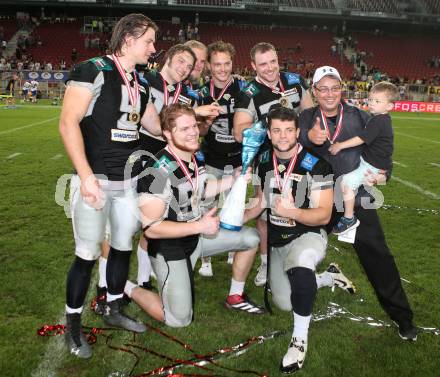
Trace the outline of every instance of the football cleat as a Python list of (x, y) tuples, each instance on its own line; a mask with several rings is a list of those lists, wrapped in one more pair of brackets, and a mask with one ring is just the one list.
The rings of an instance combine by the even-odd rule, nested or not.
[(208, 261), (203, 261), (202, 259), (202, 263), (201, 266), (198, 271), (201, 276), (206, 277), (212, 277), (213, 275), (212, 265), (211, 262), (211, 258), (202, 258), (207, 260)]
[(327, 268), (326, 272), (330, 273), (332, 278), (333, 283), (332, 287), (332, 291), (334, 291), (335, 287), (338, 287), (347, 292), (353, 295), (356, 291), (356, 289), (353, 283), (344, 275), (339, 267), (336, 263), (330, 263), (329, 267)]
[(92, 350), (86, 339), (86, 338), (82, 332), (81, 318), (81, 314), (77, 313), (72, 313), (70, 314), (66, 314), (65, 340), (67, 347), (69, 353), (79, 358), (90, 358), (92, 355)]
[(300, 339), (294, 337), (291, 341), (288, 348), (287, 352), (284, 356), (282, 360), (279, 368), (281, 372), (285, 374), (289, 374), (294, 372), (302, 368), (303, 366), (307, 350), (307, 343)]
[(403, 322), (399, 324), (395, 322), (398, 327), (398, 333), (401, 339), (408, 341), (414, 342), (417, 340), (417, 336), (418, 330), (412, 323), (413, 322)]
[(246, 312), (252, 314), (256, 314), (258, 315), (265, 314), (265, 309), (259, 306), (252, 302), (248, 296), (244, 293), (241, 295), (236, 295), (238, 294), (228, 296), (224, 304), (226, 308), (233, 310)]
[(345, 217), (341, 217), (338, 223), (333, 227), (332, 232), (332, 233), (336, 235), (340, 235), (348, 232), (353, 229), (357, 228), (360, 224), (360, 221), (354, 216), (350, 219), (349, 219)]
[(255, 276), (254, 282), (256, 286), (260, 287), (265, 285), (267, 280), (267, 264), (263, 264), (263, 262), (258, 268), (256, 278)]
[(117, 299), (117, 300), (106, 303), (105, 310), (103, 317), (105, 323), (112, 326), (123, 328), (127, 330), (139, 333), (145, 332), (147, 329), (145, 325), (141, 323), (136, 321), (125, 314), (122, 310), (124, 303), (122, 299)]

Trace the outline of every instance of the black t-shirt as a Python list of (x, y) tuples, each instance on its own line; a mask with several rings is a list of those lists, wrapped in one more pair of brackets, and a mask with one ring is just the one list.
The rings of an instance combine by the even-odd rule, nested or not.
[(392, 166), (393, 140), (393, 132), (391, 118), (389, 114), (381, 114), (372, 117), (366, 125), (365, 129), (359, 136), (365, 143), (362, 153), (363, 159), (370, 164), (379, 169), (390, 170)]
[[(86, 87), (92, 92), (93, 97), (86, 114), (80, 123), (81, 130), (84, 141), (86, 156), (94, 174), (102, 174), (107, 176), (109, 180), (120, 181), (129, 178), (124, 176), (124, 170), (127, 160), (132, 166), (132, 177), (138, 175), (141, 169), (141, 164), (136, 152), (140, 149), (139, 140), (139, 132), (140, 124), (128, 121), (128, 116), (132, 110), (127, 89), (121, 76), (112, 59), (105, 56), (91, 59), (74, 66), (67, 81), (68, 85)], [(147, 104), (150, 99), (149, 86), (139, 85), (139, 91), (140, 95), (136, 107), (141, 116), (144, 112)], [(128, 77), (133, 88), (135, 80), (133, 75), (137, 72), (132, 72)]]
[[(178, 90), (179, 84), (168, 84), (161, 76), (160, 72), (154, 70), (147, 72), (144, 76), (144, 80), (150, 87), (152, 101), (159, 115), (165, 104), (164, 95), (164, 83), (169, 95), (168, 100), (168, 106), (174, 102), (176, 94)], [(140, 136), (142, 149), (154, 155), (166, 146), (166, 141), (160, 136), (155, 136), (151, 134), (145, 129), (141, 129)], [(199, 101), (199, 98), (197, 90), (193, 90), (188, 86), (182, 83), (180, 91), (178, 94), (177, 102), (185, 104), (191, 107), (196, 107)]]
[[(223, 89), (214, 86), (214, 96), (225, 113), (218, 116), (210, 127), (207, 134), (204, 138), (202, 146), (202, 150), (204, 154), (206, 164), (223, 170), (227, 164), (235, 168), (241, 165), (241, 155), (242, 147), (240, 143), (236, 142), (233, 133), (233, 122), (235, 106), (235, 99), (238, 94), (245, 86), (246, 82), (241, 80), (233, 79), (232, 83), (227, 89), (220, 99), (219, 97)], [(200, 96), (203, 105), (208, 105), (213, 103), (215, 99), (211, 96), (210, 89), (211, 81), (208, 81), (200, 90)]]
[[(207, 174), (203, 162), (197, 161), (199, 177), (197, 196), (197, 206), (193, 208), (192, 198), (193, 194), (193, 188), (176, 161), (172, 155), (167, 149), (163, 149), (147, 162), (144, 170), (139, 177), (137, 189), (138, 193), (150, 195), (157, 197), (164, 201), (166, 205), (166, 211), (162, 220), (178, 222), (192, 222), (198, 220), (201, 215), (201, 207), (200, 205), (205, 189)], [(168, 260), (181, 260), (192, 254), (197, 245), (199, 238), (199, 234), (178, 238), (149, 239), (149, 246), (148, 250), (151, 255), (155, 257), (158, 253)], [(193, 178), (195, 177), (195, 168), (193, 163), (184, 162)]]
[[(305, 233), (310, 232), (314, 232), (319, 233), (323, 226), (312, 226), (306, 225), (294, 220), (278, 216), (272, 213), (271, 207), (274, 199), (274, 195), (280, 195), (281, 193), (275, 178), (273, 160), (273, 150), (268, 150), (261, 155), (257, 169), (258, 175), (261, 181), (262, 189), (268, 207), (269, 215), (268, 229), (269, 245), (277, 247), (282, 246)], [(291, 188), (295, 203), (296, 208), (311, 208), (310, 197), (311, 190), (323, 190), (332, 188), (334, 183), (331, 165), (308, 150), (303, 147), (298, 156), (288, 184)], [(276, 159), (282, 185), (284, 182), (284, 176), (287, 170), (290, 160), (284, 160)]]

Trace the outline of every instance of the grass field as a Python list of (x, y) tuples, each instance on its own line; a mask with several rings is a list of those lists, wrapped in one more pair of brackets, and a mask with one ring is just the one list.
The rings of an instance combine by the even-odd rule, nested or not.
[[(291, 315), (274, 309), (273, 316), (253, 317), (229, 312), (221, 306), (229, 288), (230, 274), (225, 256), (214, 260), (215, 277), (208, 279), (196, 276), (196, 304), (195, 321), (188, 328), (173, 330), (151, 320), (132, 303), (129, 309), (131, 314), (191, 345), (193, 351), (186, 350), (172, 340), (152, 331), (134, 338), (130, 333), (118, 331), (107, 331), (98, 336), (92, 359), (85, 361), (73, 359), (65, 352), (62, 336), (40, 338), (36, 332), (42, 325), (63, 323), (66, 273), (73, 258), (73, 241), (70, 221), (54, 199), (58, 177), (71, 172), (71, 165), (65, 154), (57, 129), (60, 108), (40, 105), (27, 105), (12, 109), (0, 108), (0, 155), (1, 167), (0, 238), (0, 377), (32, 376), (61, 377), (90, 376), (128, 376), (136, 360), (134, 354), (110, 349), (104, 335), (111, 335), (110, 346), (121, 347), (138, 354), (139, 362), (131, 375), (136, 376), (174, 362), (127, 345), (134, 342), (148, 350), (176, 359), (191, 359), (196, 354), (206, 354), (244, 342), (251, 337), (268, 334), (277, 330), (285, 332), (279, 336), (249, 347), (245, 353), (235, 357), (218, 359), (218, 365), (207, 370), (190, 367), (176, 369), (174, 373), (223, 376), (246, 375), (235, 370), (255, 371), (252, 375), (278, 376), (278, 363), (284, 354), (290, 337)], [(415, 322), (418, 326), (440, 328), (440, 186), (440, 115), (394, 114), (395, 138), (395, 165), (392, 180), (382, 189), (387, 207), (379, 211), (388, 240), (400, 270), (404, 285), (415, 314)], [(315, 307), (315, 314), (324, 314), (331, 303), (335, 303), (351, 312), (312, 323), (309, 340), (309, 349), (304, 368), (297, 374), (305, 376), (438, 376), (440, 368), (440, 336), (430, 332), (420, 333), (416, 344), (401, 342), (394, 326), (371, 326), (376, 321), (391, 323), (380, 307), (352, 248), (333, 239), (322, 269), (335, 260), (355, 282), (358, 290), (356, 295), (351, 296), (339, 290), (320, 289)], [(258, 303), (263, 301), (263, 290), (254, 286), (255, 266), (247, 285), (248, 292)], [(84, 315), (84, 325), (101, 327), (104, 323), (87, 308)], [(136, 277), (136, 257), (132, 261), (131, 276)], [(91, 288), (89, 300), (94, 292)]]

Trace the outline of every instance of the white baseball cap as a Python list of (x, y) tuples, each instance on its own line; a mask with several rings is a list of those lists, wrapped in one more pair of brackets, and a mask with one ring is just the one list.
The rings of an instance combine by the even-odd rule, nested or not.
[(313, 79), (313, 84), (315, 84), (320, 81), (323, 77), (328, 76), (332, 76), (342, 82), (341, 77), (339, 73), (336, 68), (329, 66), (323, 66), (318, 68), (317, 68), (314, 74)]

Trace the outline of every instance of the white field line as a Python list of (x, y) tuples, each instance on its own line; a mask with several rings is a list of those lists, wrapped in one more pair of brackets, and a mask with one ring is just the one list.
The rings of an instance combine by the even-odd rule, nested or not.
[(56, 155), (52, 157), (51, 156), (51, 160), (56, 160), (61, 158), (64, 156), (62, 154), (58, 154)]
[(6, 157), (6, 159), (12, 159), (22, 154), (23, 153), (18, 152), (16, 153), (14, 153)]
[(426, 196), (436, 200), (440, 200), (440, 195), (437, 194), (426, 190), (419, 186), (411, 182), (402, 179), (398, 177), (393, 175), (392, 178), (393, 179), (398, 182), (417, 191)]
[(418, 121), (419, 120), (423, 120), (430, 121), (428, 120), (435, 121), (439, 121), (440, 123), (440, 118), (432, 117), (414, 117), (402, 116), (392, 115), (392, 118), (395, 119), (412, 120)]
[(19, 127), (3, 131), (0, 132), (0, 135), (8, 134), (9, 133), (13, 133), (13, 132), (28, 128), (44, 124), (52, 121), (59, 118), (59, 116), (51, 118), (50, 118), (46, 120), (34, 123), (33, 123)]
[[(69, 357), (73, 357), (68, 354), (64, 338), (64, 335), (58, 335), (56, 336), (51, 336), (47, 342), (41, 341), (46, 344), (46, 349), (38, 366), (31, 372), (31, 377), (57, 377), (57, 371), (65, 360)], [(65, 323), (65, 311), (63, 310), (55, 324), (61, 324)], [(98, 274), (94, 274), (92, 277), (90, 287), (94, 287), (97, 283), (98, 279)], [(88, 303), (94, 293), (89, 291), (84, 305), (84, 309), (87, 310)]]
[(393, 132), (397, 135), (403, 136), (419, 140), (426, 142), (438, 144), (440, 144), (440, 141), (428, 139), (427, 138), (423, 138), (407, 134), (400, 132)]
[(408, 167), (408, 166), (402, 163), (395, 161), (393, 161), (393, 164), (406, 168)]
[(430, 165), (440, 168), (440, 164), (436, 163), (430, 163)]
[[(38, 340), (47, 345), (43, 356), (41, 361), (35, 370), (31, 372), (31, 377), (57, 377), (57, 371), (63, 361), (67, 357), (67, 352), (65, 343), (63, 335), (51, 336), (47, 342), (42, 339)], [(57, 324), (61, 324), (65, 322), (65, 316), (64, 309), (62, 314), (56, 323)]]

